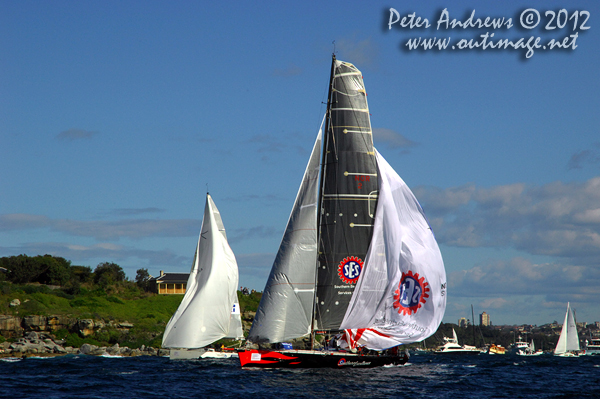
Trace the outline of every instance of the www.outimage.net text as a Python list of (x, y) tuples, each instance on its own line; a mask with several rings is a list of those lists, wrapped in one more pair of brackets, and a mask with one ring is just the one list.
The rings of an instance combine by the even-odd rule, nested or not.
[[(436, 37), (409, 37), (400, 45), (406, 50), (434, 51), (487, 50), (524, 50), (526, 58), (531, 58), (537, 50), (543, 51), (559, 49), (574, 50), (579, 47), (577, 43), (580, 33), (589, 29), (590, 12), (583, 10), (568, 11), (564, 8), (558, 11), (548, 10), (542, 13), (536, 9), (529, 8), (519, 13), (514, 20), (510, 17), (479, 17), (474, 9), (466, 19), (451, 18), (448, 8), (443, 9), (433, 25), (427, 18), (420, 17), (414, 12), (403, 15), (394, 8), (389, 8), (388, 30), (422, 30), (433, 29), (438, 32), (477, 30), (486, 30), (472, 37), (462, 37), (453, 39), (452, 36)], [(514, 38), (500, 38), (501, 33), (509, 32), (515, 26), (525, 31), (536, 29), (541, 30), (543, 34), (555, 36), (551, 33), (562, 32), (559, 37), (544, 38), (540, 35), (525, 35)]]

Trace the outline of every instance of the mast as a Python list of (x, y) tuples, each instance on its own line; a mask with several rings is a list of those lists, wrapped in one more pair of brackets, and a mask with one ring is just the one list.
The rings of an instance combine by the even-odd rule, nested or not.
[(477, 346), (476, 343), (475, 328), (475, 324), (474, 313), (473, 306), (471, 303), (472, 313), (472, 317), (473, 321), (472, 325), (473, 339), (473, 345), (476, 346)]
[[(336, 58), (335, 53), (332, 53), (332, 62), (331, 67), (326, 110), (325, 131), (324, 135), (323, 152), (322, 150), (319, 191), (318, 200), (319, 206), (317, 214), (317, 246), (320, 242), (321, 230), (321, 223), (323, 204), (323, 188), (326, 165), (325, 161), (328, 147), (329, 144), (331, 116), (331, 107), (333, 87), (333, 82), (335, 70), (335, 64)], [(317, 273), (315, 273), (315, 288), (313, 302), (313, 312), (311, 324), (311, 350), (313, 350), (315, 338), (314, 325), (316, 316), (317, 296), (318, 275), (319, 261), (319, 257), (317, 252), (317, 257), (315, 261), (315, 268), (317, 269)]]
[[(323, 149), (321, 158), (322, 162), (321, 165), (319, 199), (320, 209), (322, 209), (323, 201), (323, 192), (325, 171), (327, 166), (325, 161), (328, 150), (331, 127), (331, 108), (333, 88), (333, 83), (335, 71), (335, 65), (336, 57), (334, 52), (332, 55), (332, 61), (330, 73), (326, 111), (326, 116), (324, 138)], [(317, 241), (320, 242), (322, 212), (318, 212), (318, 216), (317, 227), (318, 225)]]

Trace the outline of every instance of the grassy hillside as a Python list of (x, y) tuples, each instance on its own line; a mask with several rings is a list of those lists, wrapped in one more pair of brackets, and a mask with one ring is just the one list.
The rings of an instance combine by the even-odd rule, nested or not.
[[(106, 346), (118, 343), (122, 346), (138, 347), (142, 345), (160, 347), (163, 331), (168, 321), (177, 308), (184, 295), (160, 295), (144, 292), (134, 283), (125, 281), (106, 288), (82, 287), (78, 295), (70, 295), (59, 289), (53, 289), (46, 285), (32, 284), (23, 285), (0, 282), (0, 314), (22, 317), (30, 315), (65, 315), (75, 319), (90, 319), (119, 322), (129, 322), (135, 326), (126, 334), (114, 327), (107, 327), (89, 337), (84, 338), (73, 332), (62, 330), (55, 332), (56, 338), (65, 339), (67, 346), (80, 346), (84, 343)], [(238, 292), (242, 312), (255, 311), (261, 294), (242, 295)], [(22, 305), (15, 307), (9, 307), (10, 302), (18, 298)]]

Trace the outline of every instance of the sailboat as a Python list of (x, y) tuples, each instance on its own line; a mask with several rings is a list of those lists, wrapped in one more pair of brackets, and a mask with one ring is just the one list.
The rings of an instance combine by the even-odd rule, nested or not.
[(423, 341), (436, 331), (442, 319), (446, 305), (446, 277), (442, 257), (431, 228), (416, 198), (400, 177), (373, 146), (370, 117), (362, 74), (353, 64), (337, 60), (333, 54), (326, 114), (318, 133), (277, 254), (247, 340), (257, 348), (238, 351), (241, 367), (334, 367), (371, 367), (406, 363), (409, 353), (399, 345)]
[(578, 334), (573, 312), (570, 307), (570, 303), (568, 303), (567, 310), (559, 339), (555, 348), (554, 355), (564, 357), (578, 357), (580, 349)]
[(228, 243), (221, 216), (211, 196), (207, 193), (206, 202), (200, 235), (198, 241), (193, 263), (187, 283), (186, 292), (178, 308), (166, 326), (161, 347), (170, 349), (170, 359), (193, 359), (210, 357), (217, 358), (225, 358), (235, 356), (235, 351), (217, 351), (207, 346), (222, 338), (243, 339), (240, 309), (237, 296), (238, 268), (235, 257)]

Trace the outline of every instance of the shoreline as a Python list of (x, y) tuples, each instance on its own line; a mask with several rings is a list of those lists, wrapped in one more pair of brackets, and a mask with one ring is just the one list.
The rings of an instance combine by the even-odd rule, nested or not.
[(13, 357), (29, 357), (33, 356), (48, 357), (67, 355), (119, 356), (121, 357), (142, 356), (161, 356), (168, 355), (169, 351), (161, 348), (147, 347), (143, 345), (135, 350), (128, 347), (122, 347), (117, 343), (112, 346), (98, 346), (85, 343), (79, 348), (75, 348), (70, 346), (64, 347), (62, 340), (55, 340), (47, 334), (42, 334), (35, 332), (29, 332), (14, 342), (10, 342), (6, 341), (0, 344), (0, 358)]

